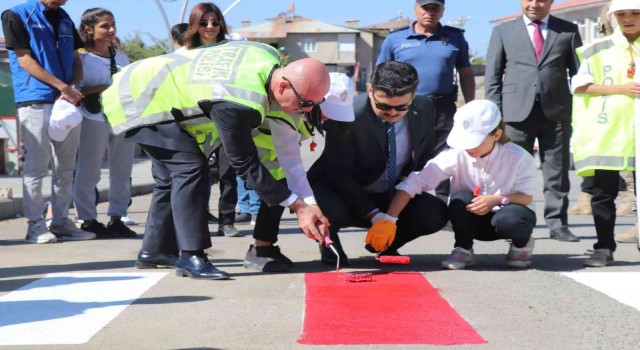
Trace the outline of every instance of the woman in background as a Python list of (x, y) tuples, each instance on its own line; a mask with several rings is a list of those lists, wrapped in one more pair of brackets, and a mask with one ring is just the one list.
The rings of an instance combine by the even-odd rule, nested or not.
[[(81, 83), (81, 91), (85, 96), (80, 107), (83, 117), (74, 186), (74, 197), (78, 218), (83, 221), (81, 230), (95, 233), (98, 238), (136, 237), (136, 233), (124, 225), (121, 219), (127, 216), (127, 211), (131, 196), (131, 188), (130, 179), (133, 161), (133, 143), (124, 139), (124, 135), (116, 136), (112, 135), (104, 117), (99, 95), (112, 83), (111, 77), (122, 67), (130, 63), (127, 56), (113, 48), (113, 43), (116, 37), (116, 26), (114, 16), (109, 10), (102, 8), (92, 8), (85, 11), (81, 17), (80, 32), (86, 39), (85, 46), (87, 50), (79, 55), (83, 64), (83, 79)], [(96, 193), (95, 188), (100, 179), (102, 158), (106, 150), (108, 153), (109, 179), (109, 207), (107, 213), (111, 218), (106, 227), (97, 220)]]

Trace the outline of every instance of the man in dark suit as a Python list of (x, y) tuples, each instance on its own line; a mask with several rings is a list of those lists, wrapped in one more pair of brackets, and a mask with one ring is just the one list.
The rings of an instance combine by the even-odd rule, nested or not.
[[(367, 227), (383, 218), (395, 190), (395, 184), (412, 171), (420, 170), (434, 156), (436, 111), (430, 97), (415, 95), (418, 78), (417, 70), (408, 63), (390, 61), (379, 64), (373, 72), (368, 93), (359, 95), (354, 101), (355, 120), (352, 124), (329, 120), (322, 125), (326, 132), (326, 143), (322, 155), (307, 173), (317, 201), (330, 223), (330, 234), (341, 256), (340, 263), (347, 266), (348, 259), (341, 247), (337, 233), (341, 228), (350, 226)], [(395, 255), (399, 247), (420, 236), (433, 233), (441, 229), (447, 220), (445, 203), (430, 194), (415, 196), (409, 205), (411, 209), (404, 212), (399, 218), (396, 238), (382, 254)], [(321, 245), (322, 262), (335, 265), (336, 259), (331, 252)]]
[(580, 62), (574, 50), (582, 45), (577, 25), (549, 15), (553, 0), (520, 0), (523, 16), (494, 28), (489, 45), (485, 77), (485, 88), (486, 98), (495, 101), (501, 108), (506, 127), (506, 133), (512, 141), (533, 154), (534, 139), (538, 138), (544, 183), (545, 219), (550, 231), (550, 237), (563, 241), (579, 241), (568, 228), (567, 218), (568, 194), (570, 187), (568, 174), (569, 166), (569, 147), (572, 99), (567, 78), (576, 74)]

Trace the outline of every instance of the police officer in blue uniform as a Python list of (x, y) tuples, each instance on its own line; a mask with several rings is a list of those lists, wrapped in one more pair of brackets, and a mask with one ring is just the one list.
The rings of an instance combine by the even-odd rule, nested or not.
[[(436, 123), (436, 152), (439, 152), (446, 147), (446, 139), (453, 126), (453, 116), (456, 111), (456, 104), (458, 87), (455, 72), (457, 70), (462, 93), (466, 103), (475, 98), (475, 83), (469, 58), (468, 44), (464, 37), (464, 30), (439, 24), (444, 12), (445, 0), (417, 0), (414, 9), (416, 20), (412, 25), (390, 33), (383, 43), (376, 64), (388, 61), (400, 61), (412, 64), (419, 73), (419, 82), (416, 94), (427, 95), (433, 98), (438, 116)], [(438, 197), (446, 201), (449, 190), (448, 181), (444, 181), (436, 190)]]

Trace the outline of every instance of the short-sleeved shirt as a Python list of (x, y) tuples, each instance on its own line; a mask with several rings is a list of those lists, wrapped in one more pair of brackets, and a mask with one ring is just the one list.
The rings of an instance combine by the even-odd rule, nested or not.
[(454, 81), (454, 69), (469, 67), (470, 65), (468, 44), (465, 39), (462, 30), (451, 27), (439, 25), (439, 29), (430, 36), (421, 33), (417, 33), (414, 29), (416, 22), (408, 27), (390, 33), (383, 43), (376, 64), (389, 61), (399, 61), (408, 63), (414, 66), (418, 72), (419, 82), (417, 89), (417, 94), (424, 95), (442, 95), (456, 92), (456, 87)]
[[(80, 54), (80, 58), (83, 68), (83, 79), (80, 87), (85, 88), (103, 85), (111, 85), (112, 81), (111, 74), (111, 58), (98, 55), (92, 52), (85, 51)], [(123, 67), (129, 64), (129, 59), (123, 52), (116, 51), (114, 58), (118, 69), (118, 71)], [(105, 120), (102, 112), (94, 114), (86, 110), (84, 106), (80, 106), (80, 110), (84, 117), (91, 120), (104, 122)]]
[[(21, 19), (11, 10), (7, 10), (2, 13), (2, 21), (6, 48), (10, 50), (21, 49), (31, 49), (29, 35)], [(59, 12), (55, 10), (45, 11), (45, 15), (46, 17), (52, 25), (57, 37), (57, 31), (60, 20), (60, 16)], [(83, 43), (77, 32), (78, 31), (73, 31), (74, 39), (74, 48), (77, 49), (84, 47)]]

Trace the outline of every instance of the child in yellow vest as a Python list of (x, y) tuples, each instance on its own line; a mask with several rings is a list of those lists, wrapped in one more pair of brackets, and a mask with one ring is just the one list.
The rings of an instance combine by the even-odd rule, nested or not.
[(640, 0), (613, 0), (608, 13), (614, 15), (619, 25), (612, 34), (582, 47), (577, 50), (582, 62), (579, 71), (572, 79), (572, 89), (574, 93), (573, 110), (573, 136), (572, 140), (574, 159), (577, 174), (581, 176), (594, 176), (594, 186), (591, 204), (597, 236), (593, 254), (583, 262), (586, 267), (603, 267), (612, 262), (615, 249), (614, 231), (616, 215), (615, 200), (618, 194), (618, 179), (620, 171), (634, 170), (635, 149), (634, 106), (635, 97), (640, 97), (640, 83), (634, 82), (635, 70), (635, 62), (640, 46)]

